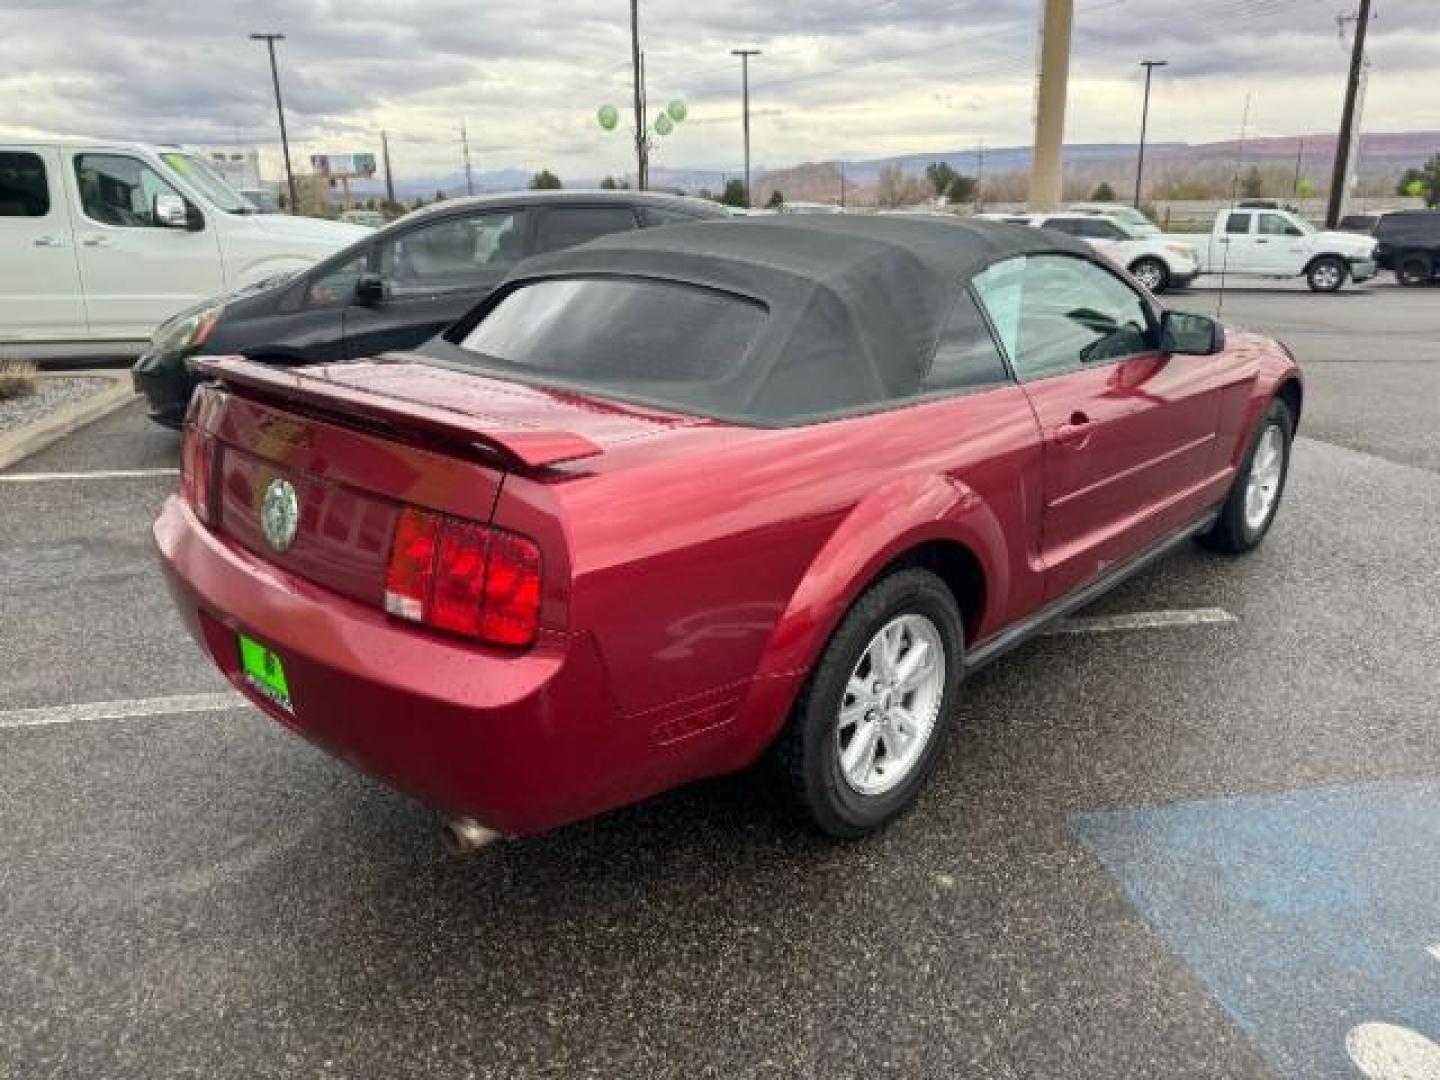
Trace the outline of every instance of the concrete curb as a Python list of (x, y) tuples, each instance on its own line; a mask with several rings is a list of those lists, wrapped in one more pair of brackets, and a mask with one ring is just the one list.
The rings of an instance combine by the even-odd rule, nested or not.
[(108, 379), (113, 385), (79, 401), (58, 409), (23, 427), (0, 434), (0, 469), (5, 469), (45, 448), (69, 434), (118, 410), (137, 397), (131, 385), (131, 374), (128, 369), (120, 370), (83, 369), (60, 372), (37, 372), (36, 379), (49, 379), (83, 377)]

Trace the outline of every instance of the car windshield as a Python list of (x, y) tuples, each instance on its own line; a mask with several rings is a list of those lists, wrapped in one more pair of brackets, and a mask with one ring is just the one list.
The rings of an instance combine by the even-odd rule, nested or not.
[(165, 164), (196, 189), (217, 209), (227, 213), (244, 214), (253, 214), (261, 212), (256, 206), (234, 189), (202, 159), (191, 154), (179, 152), (167, 152), (160, 155)]
[(686, 410), (707, 408), (728, 381), (743, 373), (747, 357), (768, 313), (762, 305), (735, 295), (701, 287), (649, 280), (580, 277), (541, 281), (521, 286), (508, 294), (460, 341), (460, 355), (477, 368), (536, 381), (644, 399)]

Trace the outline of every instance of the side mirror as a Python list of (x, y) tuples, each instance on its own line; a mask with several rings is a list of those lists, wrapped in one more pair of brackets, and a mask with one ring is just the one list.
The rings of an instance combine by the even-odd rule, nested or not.
[(1168, 311), (1163, 314), (1161, 325), (1161, 351), (1172, 354), (1189, 355), (1210, 355), (1222, 352), (1225, 346), (1225, 333), (1223, 325), (1208, 317), (1180, 312)]
[(355, 301), (362, 305), (374, 305), (382, 302), (388, 297), (389, 289), (386, 280), (379, 274), (367, 271), (358, 278), (355, 288)]
[(152, 218), (156, 225), (166, 228), (189, 228), (189, 213), (186, 201), (178, 195), (160, 192), (153, 197), (152, 208)]

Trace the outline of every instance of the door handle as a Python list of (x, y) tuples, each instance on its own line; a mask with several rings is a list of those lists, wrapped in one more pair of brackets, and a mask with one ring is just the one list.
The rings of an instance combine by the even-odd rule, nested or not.
[(1064, 446), (1077, 449), (1082, 448), (1087, 444), (1097, 425), (1084, 412), (1076, 410), (1067, 422), (1056, 428), (1053, 437), (1055, 442)]
[(101, 236), (90, 236), (83, 238), (82, 243), (85, 246), (95, 248), (108, 247), (112, 246), (112, 242), (109, 238)]
[(1268, 244), (1270, 240), (1262, 238), (1257, 238), (1255, 242), (1258, 244)]
[(37, 247), (63, 248), (65, 244), (61, 238), (49, 235), (34, 238), (33, 245)]

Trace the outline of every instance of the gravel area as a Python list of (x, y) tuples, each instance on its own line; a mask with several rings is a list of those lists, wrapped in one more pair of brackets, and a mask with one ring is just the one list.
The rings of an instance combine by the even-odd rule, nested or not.
[(75, 377), (44, 377), (37, 379), (35, 392), (17, 399), (0, 400), (0, 432), (11, 431), (37, 421), (47, 414), (101, 392), (111, 386), (111, 379), (79, 376)]

